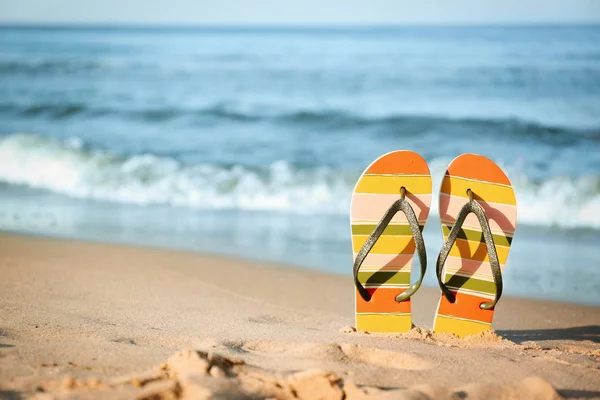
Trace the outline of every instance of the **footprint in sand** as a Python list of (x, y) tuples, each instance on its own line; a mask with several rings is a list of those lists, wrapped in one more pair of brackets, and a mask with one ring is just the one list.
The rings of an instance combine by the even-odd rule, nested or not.
[(366, 347), (353, 344), (341, 344), (340, 348), (351, 361), (387, 368), (392, 368), (404, 370), (423, 370), (431, 368), (431, 364), (427, 361), (417, 356), (411, 354)]
[(291, 343), (287, 342), (246, 341), (244, 342), (232, 342), (222, 343), (226, 347), (238, 353), (252, 353), (291, 359), (310, 359), (349, 364), (362, 364), (378, 367), (405, 370), (423, 370), (431, 368), (431, 363), (415, 355), (352, 344)]

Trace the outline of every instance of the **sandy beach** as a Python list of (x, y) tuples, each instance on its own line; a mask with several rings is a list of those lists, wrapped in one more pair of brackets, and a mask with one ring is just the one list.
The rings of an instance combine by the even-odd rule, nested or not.
[(600, 308), (505, 297), (498, 305), (494, 325), (497, 334), (462, 339), (430, 333), (439, 291), (425, 286), (413, 298), (413, 322), (418, 328), (404, 335), (378, 335), (353, 332), (354, 318), (353, 287), (351, 277), (218, 256), (147, 248), (1, 234), (0, 245), (0, 398), (72, 399), (87, 398), (125, 399), (214, 398), (340, 399), (515, 398), (600, 398)]

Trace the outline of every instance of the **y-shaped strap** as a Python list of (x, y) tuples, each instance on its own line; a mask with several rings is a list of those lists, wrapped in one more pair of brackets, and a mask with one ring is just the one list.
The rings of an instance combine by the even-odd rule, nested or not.
[(370, 301), (371, 296), (358, 279), (358, 272), (364, 260), (397, 212), (401, 211), (405, 214), (412, 232), (416, 245), (417, 252), (420, 260), (421, 271), (419, 280), (405, 291), (396, 297), (396, 302), (401, 302), (407, 299), (418, 290), (421, 284), (426, 270), (427, 260), (425, 246), (424, 242), (418, 221), (414, 211), (411, 206), (404, 198), (405, 191), (403, 187), (401, 199), (397, 200), (392, 204), (359, 251), (355, 260), (353, 272), (355, 285), (361, 297), (366, 301)]
[(501, 270), (495, 245), (487, 217), (484, 210), (478, 202), (473, 199), (472, 193), (469, 188), (468, 192), (469, 196), (469, 202), (463, 206), (459, 213), (454, 225), (450, 231), (449, 235), (438, 256), (436, 269), (438, 282), (443, 293), (449, 302), (455, 303), (455, 296), (444, 283), (442, 279), (442, 272), (444, 264), (468, 214), (473, 212), (477, 217), (481, 226), (484, 240), (488, 252), (489, 260), (496, 289), (495, 298), (493, 302), (484, 302), (479, 305), (481, 309), (489, 310), (494, 307), (501, 297), (503, 285)]

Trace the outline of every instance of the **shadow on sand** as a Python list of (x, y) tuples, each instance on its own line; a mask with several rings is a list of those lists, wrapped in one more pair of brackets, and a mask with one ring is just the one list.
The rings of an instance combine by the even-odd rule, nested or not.
[(561, 340), (591, 341), (595, 343), (600, 343), (600, 325), (590, 325), (588, 326), (584, 326), (560, 329), (519, 330), (515, 330), (497, 331), (501, 336), (516, 343), (521, 343), (527, 341)]
[(20, 400), (25, 398), (19, 392), (15, 391), (7, 390), (9, 391), (0, 390), (0, 399), (13, 400)]
[[(600, 325), (590, 325), (584, 326), (561, 329), (518, 330), (513, 330), (497, 331), (501, 336), (516, 343), (520, 343), (528, 341), (562, 340), (585, 341), (590, 341), (594, 343), (600, 343)], [(567, 399), (574, 398), (586, 399), (591, 398), (600, 398), (600, 391), (577, 390), (569, 389), (557, 389), (558, 393)]]
[(600, 397), (600, 392), (598, 391), (573, 390), (567, 389), (557, 389), (558, 393), (567, 399), (572, 398), (583, 399), (592, 398), (596, 398)]

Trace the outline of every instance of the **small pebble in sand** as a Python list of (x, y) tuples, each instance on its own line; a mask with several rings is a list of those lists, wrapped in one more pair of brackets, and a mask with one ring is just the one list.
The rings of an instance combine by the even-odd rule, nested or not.
[(352, 333), (356, 332), (356, 328), (351, 326), (345, 326), (339, 329), (341, 330), (338, 330), (342, 333)]

